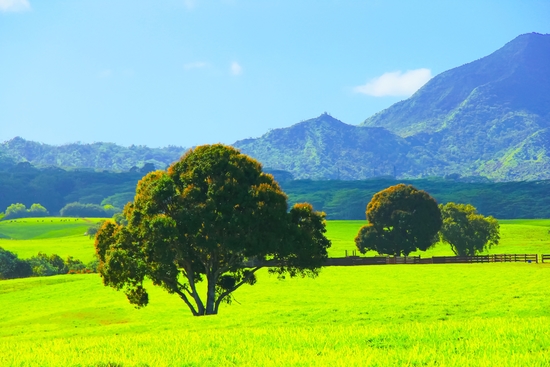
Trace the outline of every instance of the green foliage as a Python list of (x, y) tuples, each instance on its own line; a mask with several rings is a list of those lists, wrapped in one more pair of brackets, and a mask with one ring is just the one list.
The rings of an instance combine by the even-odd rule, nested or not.
[[(65, 262), (65, 264), (68, 273), (78, 273), (85, 272), (87, 268), (88, 269), (92, 270), (93, 267), (87, 266), (80, 260), (76, 259), (71, 256), (69, 256)], [(92, 272), (97, 272), (96, 269)]]
[(120, 212), (120, 209), (115, 208), (111, 205), (106, 205), (103, 207), (99, 205), (89, 204), (82, 204), (77, 202), (73, 202), (66, 205), (60, 210), (60, 215), (64, 217), (91, 217), (100, 218), (109, 217), (113, 216), (116, 212)]
[(440, 204), (440, 209), (443, 222), (439, 235), (441, 241), (449, 244), (456, 255), (461, 256), (473, 256), (498, 244), (500, 239), (499, 231), (500, 227), (497, 220), (491, 216), (485, 217), (477, 212), (477, 210), (471, 204), (456, 204), (451, 202), (444, 205)]
[(436, 202), (430, 195), (409, 185), (399, 184), (376, 193), (368, 204), (366, 214), (369, 224), (361, 228), (355, 240), (357, 248), (363, 253), (372, 250), (382, 254), (389, 254), (397, 256), (403, 255), (407, 256), (412, 252), (418, 250), (424, 251), (431, 247), (437, 240), (436, 236), (441, 226), (441, 215)]
[(35, 203), (36, 204), (32, 204), (30, 209), (28, 210), (29, 214), (29, 217), (45, 217), (49, 215), (49, 213), (46, 208), (39, 204)]
[(397, 103), (367, 119), (361, 126), (370, 127), (383, 127), (407, 139), (413, 149), (408, 154), (416, 159), (424, 169), (419, 173), (442, 176), (451, 173), (457, 173), (463, 176), (481, 175), (500, 181), (510, 181), (548, 179), (550, 163), (548, 126), (550, 113), (550, 68), (547, 61), (550, 49), (547, 35), (527, 34), (518, 37), (490, 55), (475, 61), (439, 74), (408, 99)]
[(32, 269), (33, 275), (38, 276), (48, 276), (60, 274), (65, 274), (68, 272), (68, 268), (62, 258), (55, 254), (49, 256), (44, 253), (40, 252), (35, 256), (31, 257), (28, 261)]
[(476, 207), (480, 213), (501, 219), (524, 218), (550, 218), (550, 180), (527, 182), (468, 182), (433, 177), (424, 179), (412, 180), (403, 180), (383, 179), (356, 181), (321, 181), (299, 180), (283, 182), (282, 187), (289, 196), (289, 204), (306, 201), (312, 203), (315, 209), (326, 212), (328, 220), (343, 219), (365, 219), (364, 203), (369, 202), (373, 195), (386, 187), (402, 183), (409, 184), (430, 193), (438, 203), (442, 203), (462, 201), (470, 203)]
[[(101, 220), (89, 226), (85, 233), (87, 235), (91, 238), (95, 238), (96, 235), (99, 229), (103, 224), (106, 221), (102, 220)], [(120, 215), (122, 214), (117, 214)]]
[[(6, 166), (10, 167), (14, 161), (20, 162), (24, 161), (29, 162), (33, 165), (42, 167), (57, 166), (65, 168), (88, 168), (94, 170), (104, 170), (127, 171), (135, 166), (140, 167), (143, 173), (149, 172), (151, 165), (158, 167), (165, 168), (180, 157), (186, 149), (182, 147), (170, 146), (163, 148), (149, 148), (145, 146), (136, 146), (124, 147), (112, 143), (70, 144), (56, 146), (30, 141), (17, 137), (0, 144), (0, 151), (4, 151), (6, 162)], [(3, 156), (0, 154), (0, 168), (2, 168)]]
[(28, 262), (19, 259), (17, 255), (0, 247), (0, 279), (10, 279), (14, 278), (27, 277), (32, 275), (32, 269)]
[(22, 218), (27, 216), (27, 210), (25, 205), (20, 203), (15, 203), (17, 204), (12, 204), (8, 206), (5, 212), (5, 219), (16, 218)]
[(48, 255), (42, 252), (38, 252), (38, 254), (26, 260), (19, 259), (17, 255), (0, 247), (0, 280), (4, 279), (21, 278), (33, 276), (49, 276), (70, 273), (97, 272), (97, 260), (86, 265), (81, 261), (70, 256), (65, 261), (57, 254)]
[(123, 208), (126, 204), (134, 200), (135, 191), (131, 191), (133, 192), (125, 192), (112, 195), (102, 200), (101, 205), (111, 205), (117, 208)]
[(49, 215), (49, 214), (45, 207), (39, 204), (32, 204), (31, 208), (27, 209), (25, 205), (20, 203), (15, 203), (17, 204), (12, 204), (8, 206), (5, 212), (4, 219), (13, 219), (31, 217), (44, 217)]
[(382, 128), (359, 127), (345, 124), (326, 113), (318, 117), (298, 123), (288, 128), (272, 130), (259, 138), (242, 140), (233, 144), (236, 148), (260, 161), (273, 172), (286, 171), (297, 179), (330, 180), (360, 180), (384, 175), (407, 174), (415, 177), (421, 168), (417, 162), (407, 156), (410, 147), (406, 140)]
[[(126, 206), (123, 213), (128, 225), (122, 225), (108, 220), (97, 232), (95, 245), (100, 261), (99, 269), (105, 285), (124, 290), (130, 302), (138, 306), (146, 306), (150, 299), (143, 285), (145, 277), (180, 297), (195, 316), (217, 313), (220, 303), (231, 301), (232, 293), (242, 285), (255, 283), (254, 273), (264, 266), (266, 260), (271, 260), (279, 275), (316, 275), (327, 256), (326, 250), (331, 243), (324, 236), (324, 214), (315, 212), (309, 204), (295, 205), (288, 214), (286, 196), (272, 176), (262, 173), (261, 164), (232, 148), (218, 144), (198, 147), (189, 151), (166, 171), (149, 172), (138, 184), (134, 202)], [(201, 299), (196, 285), (206, 279), (206, 302)], [(246, 268), (244, 262), (252, 262), (251, 266)]]
[[(327, 219), (364, 219), (364, 203), (368, 202), (375, 193), (389, 186), (401, 183), (411, 184), (430, 193), (439, 203), (454, 202), (468, 202), (475, 206), (481, 213), (499, 218), (550, 218), (550, 196), (546, 194), (550, 188), (550, 181), (514, 182), (499, 182), (479, 181), (472, 177), (461, 177), (449, 175), (447, 179), (433, 177), (411, 180), (397, 180), (389, 178), (354, 181), (331, 180), (327, 181), (297, 180), (286, 180), (279, 183), (288, 196), (289, 206), (302, 202), (310, 202), (315, 210), (327, 212)], [(28, 171), (0, 171), (0, 208), (5, 208), (13, 203), (22, 203), (28, 207), (34, 202), (39, 202), (52, 213), (56, 213), (70, 202), (90, 203), (81, 200), (92, 200), (97, 205), (112, 205), (119, 209), (134, 198), (136, 183), (143, 176), (139, 173), (88, 172), (84, 171), (66, 171), (59, 169), (32, 169)], [(110, 212), (104, 217), (111, 217)]]

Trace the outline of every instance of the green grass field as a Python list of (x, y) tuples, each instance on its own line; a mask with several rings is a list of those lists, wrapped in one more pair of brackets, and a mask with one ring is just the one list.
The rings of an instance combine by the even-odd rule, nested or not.
[[(194, 318), (179, 298), (150, 285), (150, 305), (142, 309), (133, 308), (122, 293), (103, 286), (97, 274), (60, 276), (0, 281), (0, 366), (327, 366), (550, 366), (550, 264), (505, 263), (501, 264), (401, 265), (324, 268), (317, 279), (302, 278), (280, 281), (263, 270), (259, 272), (257, 285), (240, 288), (235, 294), (236, 303), (222, 306), (218, 316)], [(549, 220), (537, 221), (502, 221), (502, 243), (498, 252), (522, 249), (521, 253), (550, 253)], [(334, 241), (330, 256), (343, 256), (340, 252), (353, 249), (353, 239), (361, 222), (328, 222), (328, 236)], [(34, 251), (54, 252), (39, 246), (52, 246), (51, 237), (44, 240), (1, 240), (0, 246), (11, 250), (5, 243), (34, 241)], [(438, 246), (431, 251), (448, 251)], [(0, 221), (0, 234), (5, 229)], [(89, 239), (89, 251), (94, 252)]]
[[(62, 218), (53, 217), (37, 219), (29, 218), (10, 221), (0, 221), (0, 247), (16, 253), (22, 258), (33, 256), (39, 251), (49, 254), (55, 253), (65, 258), (70, 255), (85, 262), (92, 260), (94, 252), (93, 247), (93, 240), (83, 234), (91, 224), (101, 220), (96, 218), (88, 219)], [(550, 219), (541, 219), (537, 220), (501, 220), (501, 241), (500, 245), (490, 249), (488, 253), (534, 253), (538, 254), (550, 253)], [(329, 257), (344, 257), (347, 249), (349, 256), (355, 250), (360, 255), (355, 249), (354, 239), (359, 229), (367, 221), (327, 221), (327, 236), (332, 240), (332, 246), (329, 250)], [(439, 242), (434, 247), (425, 252), (420, 251), (412, 254), (424, 257), (453, 255), (449, 246)], [(368, 252), (363, 256), (376, 256), (374, 252)]]
[(38, 251), (44, 252), (50, 255), (54, 253), (59, 255), (63, 258), (70, 256), (81, 260), (86, 263), (94, 259), (93, 239), (84, 234), (90, 225), (97, 222), (102, 219), (93, 218), (89, 219), (73, 218), (45, 217), (47, 218), (29, 218), (13, 220), (0, 221), (0, 247), (15, 253), (21, 258), (27, 258), (37, 255)]
[[(537, 219), (533, 220), (499, 220), (501, 241), (499, 245), (489, 249), (488, 254), (516, 253), (517, 254), (550, 254), (550, 219)], [(354, 239), (360, 227), (368, 223), (365, 221), (327, 221), (327, 232), (328, 236), (332, 241), (332, 246), (329, 252), (329, 256), (334, 257), (344, 257), (346, 249), (349, 255), (352, 251), (356, 250), (357, 255), (362, 255), (355, 249)], [(421, 257), (444, 256), (452, 256), (454, 255), (449, 245), (442, 243), (437, 243), (435, 246), (427, 251), (419, 251), (410, 254), (413, 255), (420, 255)], [(374, 256), (378, 254), (373, 252), (368, 252), (363, 256)]]

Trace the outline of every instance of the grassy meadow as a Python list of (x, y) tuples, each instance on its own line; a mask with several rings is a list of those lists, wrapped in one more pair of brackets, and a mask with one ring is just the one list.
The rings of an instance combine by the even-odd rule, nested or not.
[[(0, 281), (0, 366), (376, 366), (550, 366), (550, 264), (498, 263), (491, 264), (415, 265), (326, 267), (317, 279), (301, 278), (280, 281), (263, 270), (259, 272), (257, 285), (241, 287), (235, 294), (235, 303), (221, 306), (219, 315), (194, 318), (179, 298), (150, 285), (150, 305), (137, 310), (127, 302), (123, 293), (103, 286), (97, 274), (57, 276)], [(494, 253), (550, 253), (550, 220), (501, 221), (501, 244)], [(55, 253), (79, 248), (93, 254), (93, 245), (80, 228), (80, 234), (58, 237), (67, 239), (72, 236), (87, 239), (74, 247), (56, 244), (54, 234), (37, 233), (18, 240), (0, 239), (0, 246), (26, 257), (25, 251)], [(333, 242), (331, 256), (343, 256), (344, 250), (353, 251), (353, 239), (362, 221), (329, 221), (328, 236)], [(12, 223), (0, 222), (0, 233), (15, 236)], [(435, 254), (451, 254), (449, 247), (439, 244), (429, 251)], [(19, 244), (30, 240), (28, 247)]]
[[(486, 254), (516, 253), (517, 254), (550, 254), (550, 219), (521, 219), (517, 220), (499, 220), (500, 228), (500, 235), (501, 239), (499, 245), (491, 248)], [(367, 221), (358, 220), (342, 221), (327, 221), (327, 235), (332, 241), (332, 246), (329, 250), (329, 256), (334, 257), (344, 257), (346, 249), (349, 256), (355, 248), (354, 239), (360, 227), (367, 224)], [(435, 246), (427, 251), (419, 251), (410, 254), (413, 255), (420, 255), (421, 257), (444, 256), (453, 256), (454, 254), (449, 245), (442, 243), (437, 243)], [(376, 254), (372, 252), (367, 252), (364, 256), (375, 256)], [(356, 255), (361, 255), (357, 250)]]
[(0, 247), (15, 253), (21, 258), (28, 258), (36, 255), (40, 251), (50, 255), (54, 253), (59, 255), (65, 259), (69, 255), (86, 263), (94, 259), (93, 239), (84, 234), (91, 224), (97, 223), (100, 219), (47, 217), (45, 218), (29, 218), (12, 220), (0, 221)]

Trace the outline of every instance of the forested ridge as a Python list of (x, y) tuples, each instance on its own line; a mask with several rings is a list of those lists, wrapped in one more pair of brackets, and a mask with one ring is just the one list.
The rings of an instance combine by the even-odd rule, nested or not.
[(233, 144), (245, 153), (261, 161), (265, 166), (290, 171), (297, 179), (333, 179), (360, 180), (385, 175), (391, 175), (401, 178), (454, 175), (486, 177), (495, 181), (513, 181), (550, 179), (550, 51), (550, 35), (532, 33), (519, 36), (488, 56), (444, 72), (433, 78), (409, 98), (397, 103), (367, 119), (358, 126), (346, 124), (326, 114), (296, 124), (287, 128), (275, 129), (256, 139), (244, 139)]
[[(473, 204), (483, 215), (491, 215), (497, 218), (550, 218), (550, 180), (517, 182), (466, 182), (455, 176), (447, 178), (430, 178), (411, 180), (403, 180), (388, 178), (354, 181), (328, 180), (323, 181), (303, 180), (291, 180), (289, 174), (283, 171), (272, 171), (289, 198), (289, 205), (301, 202), (310, 202), (318, 210), (326, 212), (328, 219), (365, 219), (365, 211), (366, 205), (375, 193), (390, 186), (400, 183), (407, 183), (426, 191), (440, 203), (454, 202)], [(58, 215), (61, 208), (70, 203), (111, 205), (120, 208), (133, 199), (137, 182), (143, 177), (147, 169), (130, 172), (99, 172), (76, 170), (65, 170), (58, 168), (37, 168), (28, 163), (7, 164), (0, 159), (0, 212), (4, 211), (10, 204), (21, 203), (29, 207), (36, 202), (43, 205), (51, 215)]]
[(185, 152), (187, 148), (176, 146), (169, 146), (162, 148), (152, 148), (141, 145), (132, 145), (128, 147), (121, 146), (113, 143), (97, 142), (91, 144), (73, 143), (56, 146), (27, 140), (20, 137), (16, 137), (0, 144), (0, 166), (2, 162), (2, 158), (17, 162), (28, 162), (37, 167), (46, 167), (53, 166), (68, 169), (78, 169), (105, 170), (122, 172), (130, 170), (134, 167), (140, 167), (146, 164), (152, 164), (159, 169), (163, 169), (178, 159)]

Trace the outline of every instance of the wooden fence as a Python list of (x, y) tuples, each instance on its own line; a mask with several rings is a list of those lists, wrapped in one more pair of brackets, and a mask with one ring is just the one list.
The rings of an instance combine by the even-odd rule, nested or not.
[(532, 263), (530, 262), (538, 263), (538, 254), (497, 254), (493, 255), (464, 256), (436, 256), (432, 257), (432, 259), (434, 264), (457, 263), (474, 263), (497, 262), (523, 262)]
[(352, 256), (341, 258), (329, 258), (325, 264), (327, 266), (344, 266), (365, 265), (384, 265), (388, 263), (386, 256), (366, 257)]
[[(465, 263), (486, 263), (509, 262), (515, 262), (538, 263), (539, 257), (537, 254), (497, 254), (493, 255), (463, 256), (436, 256), (429, 258), (422, 258), (419, 256), (386, 256), (362, 257), (354, 255), (338, 258), (328, 258), (324, 266), (349, 266), (372, 265), (405, 264), (442, 264)], [(279, 266), (274, 260), (262, 261), (256, 259), (252, 259), (242, 264), (244, 267), (267, 266)], [(550, 262), (550, 254), (546, 255), (541, 255), (541, 262)]]
[[(429, 258), (422, 258), (419, 256), (380, 256), (370, 257), (348, 256), (341, 258), (329, 258), (325, 265), (328, 266), (343, 266), (366, 265), (406, 264), (440, 264), (463, 263), (485, 263), (508, 262), (515, 262), (538, 263), (539, 258), (537, 254), (497, 254), (493, 255), (463, 256), (436, 256)], [(550, 261), (550, 255), (541, 255), (543, 260)]]

